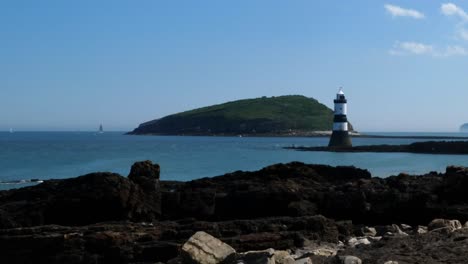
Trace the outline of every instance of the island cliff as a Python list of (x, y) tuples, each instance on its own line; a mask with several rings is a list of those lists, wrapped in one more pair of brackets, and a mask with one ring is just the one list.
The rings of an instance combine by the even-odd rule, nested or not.
[(332, 129), (333, 125), (333, 111), (313, 98), (297, 95), (291, 95), (287, 96), (268, 97), (240, 100), (196, 109), (167, 116), (140, 124), (138, 128), (129, 133), (138, 135), (145, 134), (172, 135), (285, 135), (289, 136), (300, 135), (310, 135), (317, 131), (328, 131)]

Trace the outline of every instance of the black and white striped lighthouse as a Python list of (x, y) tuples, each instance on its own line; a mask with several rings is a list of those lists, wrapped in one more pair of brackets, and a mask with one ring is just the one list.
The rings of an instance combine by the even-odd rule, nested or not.
[(348, 128), (347, 115), (346, 117), (347, 111), (347, 101), (341, 87), (334, 101), (334, 110), (333, 129), (331, 137), (329, 143), (328, 147), (351, 147), (352, 145), (351, 139), (349, 135)]

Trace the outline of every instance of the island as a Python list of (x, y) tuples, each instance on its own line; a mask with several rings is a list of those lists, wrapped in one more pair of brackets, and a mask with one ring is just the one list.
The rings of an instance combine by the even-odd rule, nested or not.
[[(333, 125), (333, 111), (315, 99), (299, 95), (281, 96), (239, 100), (200, 108), (167, 116), (140, 124), (137, 128), (127, 134), (140, 135), (196, 135), (253, 136), (300, 136), (329, 135)], [(354, 130), (350, 124), (350, 131)]]
[(423, 142), (415, 142), (410, 144), (394, 145), (382, 144), (384, 145), (367, 145), (347, 147), (339, 147), (317, 146), (308, 147), (306, 146), (293, 146), (285, 147), (285, 149), (291, 149), (301, 151), (315, 151), (338, 152), (404, 152), (408, 153), (431, 154), (459, 154), (461, 155), (468, 154), (468, 141), (427, 141)]

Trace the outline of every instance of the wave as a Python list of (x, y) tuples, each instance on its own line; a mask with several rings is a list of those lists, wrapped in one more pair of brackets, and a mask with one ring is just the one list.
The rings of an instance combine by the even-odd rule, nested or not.
[(13, 180), (1, 181), (0, 179), (0, 184), (19, 184), (36, 183), (38, 184), (44, 182), (45, 181), (38, 179), (22, 179), (20, 180)]

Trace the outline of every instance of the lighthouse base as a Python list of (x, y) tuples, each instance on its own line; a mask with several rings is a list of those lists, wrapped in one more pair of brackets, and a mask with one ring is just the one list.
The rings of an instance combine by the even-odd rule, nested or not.
[(350, 136), (348, 131), (333, 131), (331, 136), (330, 138), (329, 145), (327, 146), (332, 147), (338, 148), (343, 147), (352, 147), (352, 144)]

